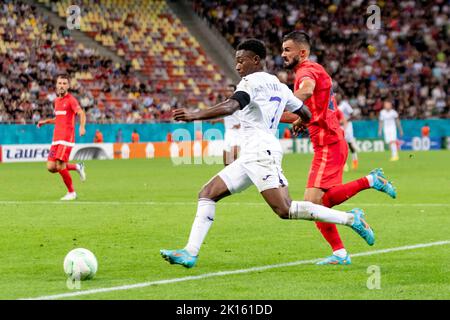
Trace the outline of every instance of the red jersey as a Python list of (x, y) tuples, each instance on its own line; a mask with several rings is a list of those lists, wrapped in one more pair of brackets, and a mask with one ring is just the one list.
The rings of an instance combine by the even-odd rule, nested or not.
[(320, 64), (305, 59), (297, 68), (295, 76), (294, 92), (298, 90), (303, 80), (309, 78), (315, 81), (315, 88), (312, 96), (303, 103), (308, 106), (312, 114), (311, 120), (307, 126), (309, 130), (311, 141), (315, 146), (321, 146), (331, 144), (343, 139), (343, 134), (338, 120), (336, 116), (335, 105), (332, 100), (333, 95), (331, 78)]
[(340, 124), (342, 120), (344, 118), (344, 114), (343, 113), (340, 109), (336, 109), (336, 116)]
[(60, 97), (56, 98), (54, 103), (55, 107), (55, 116), (56, 118), (52, 145), (64, 145), (72, 147), (74, 146), (75, 138), (75, 117), (77, 112), (81, 109), (75, 97), (70, 94), (66, 94), (64, 97)]

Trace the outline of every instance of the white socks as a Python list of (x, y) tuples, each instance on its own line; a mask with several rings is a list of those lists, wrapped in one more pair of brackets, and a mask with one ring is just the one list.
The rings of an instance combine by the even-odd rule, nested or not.
[(347, 249), (342, 248), (344, 249), (340, 249), (332, 252), (334, 253), (333, 254), (339, 257), (340, 258), (346, 258), (346, 257), (348, 254), (346, 250)]
[(394, 142), (390, 144), (391, 148), (391, 153), (393, 158), (397, 157), (398, 155), (397, 147), (397, 143), (395, 142)]
[(352, 159), (353, 161), (357, 161), (358, 160), (358, 156), (356, 152), (354, 153), (352, 153)]
[(296, 219), (311, 220), (351, 226), (354, 221), (354, 215), (349, 213), (329, 208), (306, 201), (292, 201), (289, 212), (289, 219)]
[(366, 176), (367, 181), (368, 180), (370, 187), (373, 187), (374, 183), (374, 179), (372, 175), (370, 174)]
[(201, 246), (213, 222), (215, 214), (215, 207), (216, 203), (209, 199), (202, 198), (198, 200), (198, 207), (196, 216), (192, 226), (191, 231), (189, 238), (188, 243), (185, 248), (192, 256), (197, 256)]

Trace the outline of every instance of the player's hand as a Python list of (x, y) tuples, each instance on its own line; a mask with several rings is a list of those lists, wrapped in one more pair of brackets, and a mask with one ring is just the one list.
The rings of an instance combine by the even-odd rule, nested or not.
[(39, 128), (43, 126), (46, 122), (44, 120), (40, 120), (39, 122), (38, 120), (37, 127)]
[(84, 127), (80, 127), (79, 133), (80, 137), (85, 135), (86, 133), (86, 129)]
[(297, 136), (301, 134), (307, 130), (306, 126), (302, 123), (301, 118), (300, 118), (293, 122), (293, 128), (292, 126), (294, 136)]
[(183, 108), (178, 109), (174, 110), (173, 115), (174, 120), (178, 121), (182, 121), (189, 122), (196, 120), (196, 119), (193, 113)]

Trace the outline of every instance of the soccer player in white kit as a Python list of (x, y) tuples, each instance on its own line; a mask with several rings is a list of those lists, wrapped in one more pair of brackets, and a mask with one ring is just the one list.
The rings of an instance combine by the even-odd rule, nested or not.
[[(223, 160), (224, 165), (226, 166), (230, 164), (238, 158), (239, 151), (240, 147), (240, 121), (238, 116), (239, 110), (233, 114), (225, 117), (223, 119), (225, 131), (224, 141)], [(228, 87), (229, 95), (227, 92), (227, 98), (231, 97), (236, 89), (236, 85), (230, 84)]]
[(339, 211), (305, 201), (291, 201), (287, 187), (288, 183), (281, 168), (282, 156), (282, 148), (275, 134), (282, 114), (285, 109), (299, 115), (304, 122), (308, 123), (311, 117), (310, 111), (292, 92), (288, 87), (280, 82), (278, 78), (263, 71), (266, 54), (266, 47), (260, 40), (250, 39), (239, 44), (236, 53), (236, 69), (242, 78), (233, 96), (211, 108), (195, 112), (184, 109), (174, 110), (174, 119), (183, 121), (207, 120), (230, 115), (240, 109), (241, 133), (241, 154), (238, 159), (223, 169), (206, 184), (199, 193), (197, 213), (193, 223), (187, 245), (183, 249), (173, 250), (159, 250), (162, 257), (172, 264), (179, 264), (191, 269), (196, 263), (200, 248), (214, 220), (216, 203), (225, 197), (242, 191), (254, 184), (272, 210), (282, 219), (297, 219), (321, 221), (349, 226), (361, 236), (369, 245), (373, 245), (375, 240), (373, 231), (364, 219), (364, 213), (359, 209), (355, 209), (350, 212)]
[(398, 128), (401, 138), (403, 135), (403, 130), (400, 122), (398, 113), (394, 110), (391, 101), (384, 101), (383, 108), (380, 112), (379, 117), (379, 123), (378, 134), (381, 138), (381, 133), (383, 129), (385, 143), (389, 145), (391, 150), (391, 156), (390, 161), (399, 161), (397, 138), (397, 130)]
[(347, 142), (352, 155), (352, 169), (355, 170), (358, 168), (358, 158), (353, 129), (352, 119), (353, 109), (349, 103), (345, 98), (341, 100), (338, 95), (338, 101), (340, 101), (338, 107), (342, 112), (346, 121), (345, 132), (345, 138)]

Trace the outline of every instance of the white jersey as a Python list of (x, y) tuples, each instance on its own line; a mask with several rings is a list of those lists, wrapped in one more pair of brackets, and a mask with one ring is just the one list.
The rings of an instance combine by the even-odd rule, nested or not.
[(354, 137), (352, 121), (350, 120), (349, 120), (353, 112), (353, 109), (350, 104), (346, 100), (342, 100), (339, 105), (338, 108), (342, 113), (344, 117), (347, 121), (347, 126), (345, 129), (345, 137), (346, 141), (350, 143), (354, 142)]
[(351, 116), (353, 112), (353, 108), (351, 106), (346, 100), (342, 100), (339, 105), (338, 107), (342, 112), (346, 120), (348, 120)]
[(250, 103), (239, 112), (239, 118), (241, 122), (241, 132), (242, 136), (241, 147), (241, 154), (256, 153), (263, 151), (267, 151), (282, 152), (282, 148), (276, 135), (279, 122), (284, 110), (293, 112), (299, 109), (303, 106), (303, 102), (294, 96), (291, 90), (275, 76), (265, 72), (256, 72), (242, 78), (237, 87), (236, 92), (241, 91), (246, 92), (250, 97)]
[(398, 117), (398, 113), (394, 110), (393, 109), (389, 110), (384, 109), (380, 111), (379, 120), (383, 122), (383, 128), (384, 132), (387, 132), (396, 131), (396, 120)]
[(224, 124), (225, 130), (233, 129), (235, 126), (240, 124), (239, 116), (238, 115), (239, 111), (236, 111), (234, 114), (224, 117)]

